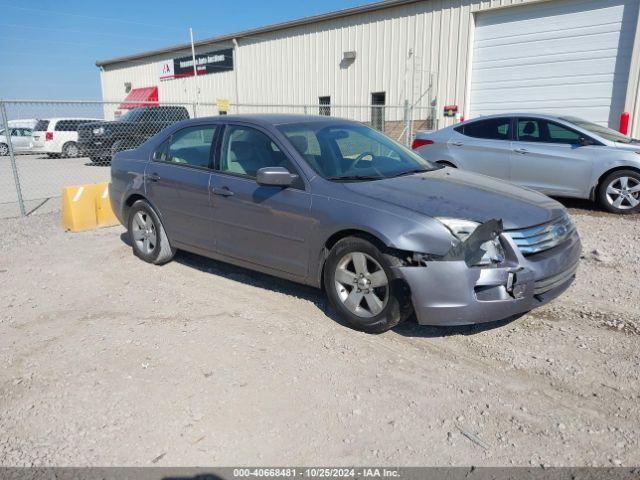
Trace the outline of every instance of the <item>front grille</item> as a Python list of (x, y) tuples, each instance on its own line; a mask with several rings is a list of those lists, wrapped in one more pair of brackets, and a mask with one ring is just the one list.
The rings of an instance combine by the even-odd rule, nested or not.
[(565, 213), (559, 218), (553, 221), (539, 226), (518, 230), (506, 231), (505, 234), (509, 236), (524, 255), (531, 255), (551, 249), (567, 240), (575, 231), (575, 226), (569, 216)]
[(548, 278), (536, 281), (534, 285), (534, 295), (541, 295), (555, 288), (563, 285), (567, 282), (571, 280), (575, 277), (578, 267), (578, 263), (576, 263), (567, 270), (556, 275)]

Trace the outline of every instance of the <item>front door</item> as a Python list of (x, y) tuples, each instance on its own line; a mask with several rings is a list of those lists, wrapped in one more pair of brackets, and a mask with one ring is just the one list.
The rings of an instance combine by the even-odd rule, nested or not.
[(517, 119), (516, 137), (511, 155), (511, 179), (514, 183), (553, 195), (564, 196), (587, 196), (591, 186), (592, 160), (597, 153), (598, 145), (582, 145), (581, 140), (585, 135), (561, 124), (540, 118), (526, 118), (522, 117)]
[(209, 189), (210, 185), (213, 148), (217, 125), (205, 125), (185, 128), (176, 132), (157, 149), (145, 170), (145, 182), (148, 198), (159, 213), (170, 241), (176, 246), (191, 247), (211, 251), (215, 251), (215, 243), (212, 233), (212, 214)]
[(259, 186), (255, 179), (260, 167), (281, 166), (298, 175), (298, 170), (282, 149), (280, 145), (265, 132), (249, 126), (232, 124), (225, 126), (217, 168), (212, 177), (211, 187), (214, 216), (214, 225), (218, 251), (227, 256), (300, 277), (306, 277), (308, 266), (308, 240), (312, 222), (310, 218), (311, 196), (306, 192), (301, 177), (290, 187)]

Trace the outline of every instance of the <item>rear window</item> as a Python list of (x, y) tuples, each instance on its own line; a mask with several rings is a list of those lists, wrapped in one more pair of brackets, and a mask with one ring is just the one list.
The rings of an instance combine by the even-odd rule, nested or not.
[(47, 131), (49, 124), (49, 120), (38, 120), (34, 128), (34, 131)]

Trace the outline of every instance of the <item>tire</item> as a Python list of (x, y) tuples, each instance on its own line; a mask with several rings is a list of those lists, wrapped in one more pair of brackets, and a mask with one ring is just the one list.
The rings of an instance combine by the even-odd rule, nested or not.
[[(353, 328), (369, 333), (382, 333), (396, 326), (410, 316), (412, 308), (407, 289), (403, 282), (394, 278), (390, 267), (400, 264), (400, 260), (388, 252), (383, 253), (369, 241), (358, 237), (347, 237), (336, 243), (329, 253), (324, 266), (323, 278), (325, 292), (333, 309)], [(386, 286), (375, 287), (376, 284), (382, 285), (386, 280)]]
[(134, 203), (129, 212), (127, 224), (129, 237), (131, 242), (134, 255), (146, 262), (158, 265), (162, 265), (171, 261), (177, 251), (172, 248), (163, 226), (158, 216), (152, 207), (145, 200), (139, 200)]
[(8, 145), (4, 143), (0, 143), (0, 156), (5, 156), (9, 155), (9, 150)]
[(59, 154), (51, 153), (47, 153), (47, 155), (48, 157), (53, 159), (54, 158), (59, 158), (60, 156)]
[(630, 214), (640, 212), (640, 173), (633, 170), (620, 170), (612, 173), (602, 180), (598, 188), (597, 195), (597, 201), (601, 207), (610, 212), (618, 214)]
[(79, 151), (76, 143), (72, 141), (64, 144), (62, 150), (62, 156), (68, 158), (77, 158), (79, 155)]

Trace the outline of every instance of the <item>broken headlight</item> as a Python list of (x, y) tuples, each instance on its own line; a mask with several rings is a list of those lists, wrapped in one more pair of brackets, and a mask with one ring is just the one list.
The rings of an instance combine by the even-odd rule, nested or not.
[[(485, 266), (500, 263), (504, 261), (505, 255), (503, 248), (498, 237), (494, 239), (482, 243), (479, 247), (483, 256), (473, 266)], [(461, 219), (442, 217), (437, 217), (437, 219), (450, 230), (454, 237), (463, 242), (469, 238), (480, 224), (472, 221)]]

